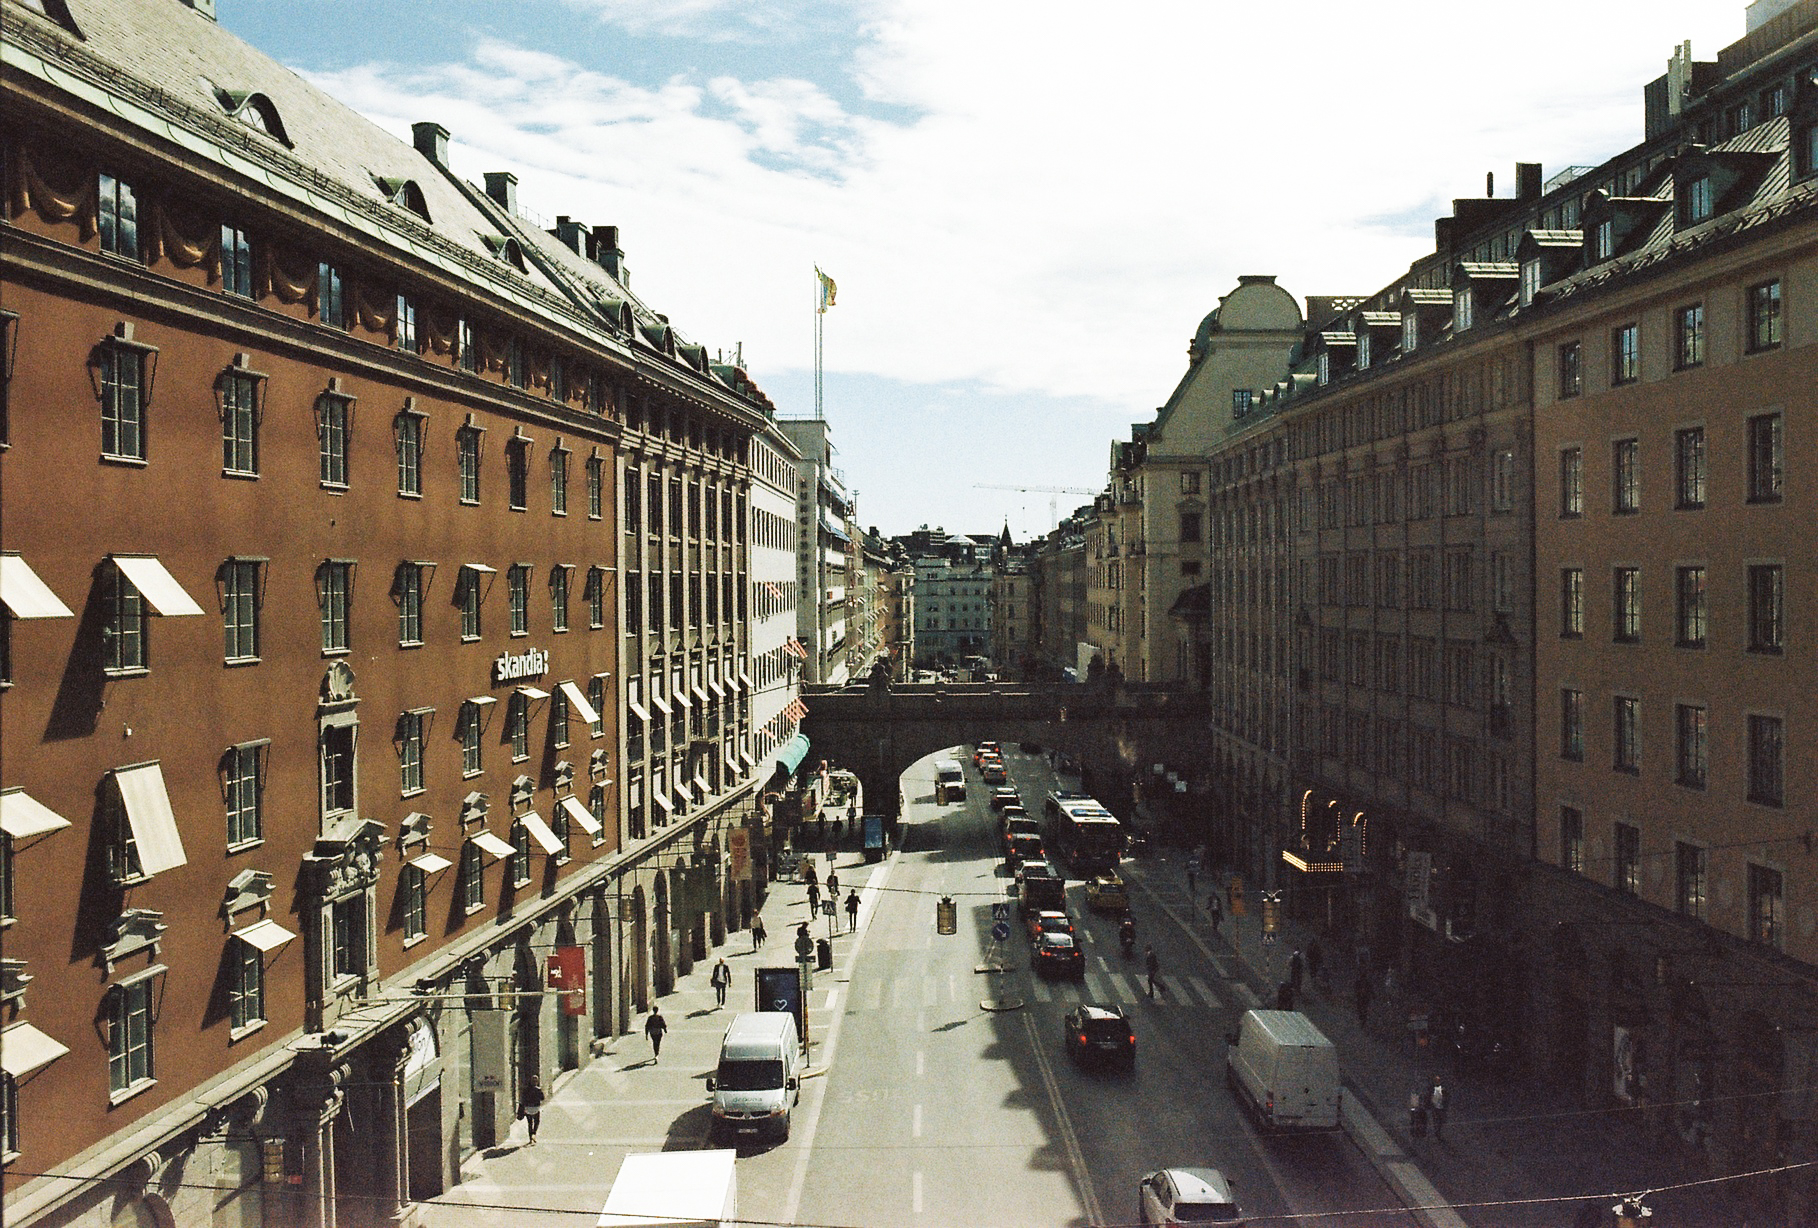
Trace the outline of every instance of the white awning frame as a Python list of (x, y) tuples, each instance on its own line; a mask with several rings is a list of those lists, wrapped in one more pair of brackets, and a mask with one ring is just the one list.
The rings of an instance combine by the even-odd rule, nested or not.
[(72, 822), (17, 788), (0, 792), (0, 831), (14, 840), (21, 840), (70, 827)]
[(627, 700), (628, 706), (632, 713), (644, 722), (649, 723), (652, 719), (648, 710), (640, 703), (634, 700)]
[(601, 717), (577, 683), (571, 680), (559, 682), (558, 688), (567, 699), (572, 713), (589, 725), (600, 723)]
[(110, 561), (135, 587), (153, 613), (167, 617), (202, 616), (204, 611), (155, 556), (110, 555)]
[(187, 864), (187, 858), (162, 774), (160, 761), (114, 769), (113, 775), (136, 845), (141, 873), (147, 877)]
[(68, 617), (74, 617), (73, 613), (24, 560), (18, 552), (0, 552), (0, 602), (19, 620)]
[(468, 837), (469, 841), (477, 846), (493, 861), (501, 861), (515, 855), (515, 850), (511, 844), (489, 831), (480, 831)]
[(406, 864), (417, 869), (426, 876), (439, 873), (454, 865), (451, 860), (433, 852), (425, 852), (407, 860)]
[(595, 819), (588, 807), (575, 796), (571, 795), (561, 800), (560, 804), (573, 822), (577, 824), (591, 836), (600, 836), (604, 830), (601, 823)]
[(231, 936), (255, 948), (265, 955), (282, 948), (298, 936), (274, 920), (268, 918), (260, 920), (240, 929), (232, 931)]
[(0, 1031), (0, 1065), (10, 1077), (17, 1080), (69, 1053), (69, 1048), (27, 1022), (18, 1022)]
[(652, 692), (650, 697), (652, 704), (666, 716), (673, 716), (674, 710), (670, 703), (662, 697)]
[(567, 852), (566, 845), (556, 835), (538, 813), (532, 811), (519, 816), (517, 821), (523, 825), (530, 834), (534, 842), (541, 847), (545, 855), (554, 856)]

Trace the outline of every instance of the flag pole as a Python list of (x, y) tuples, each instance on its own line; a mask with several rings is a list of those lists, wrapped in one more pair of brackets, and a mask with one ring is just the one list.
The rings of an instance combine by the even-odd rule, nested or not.
[(814, 400), (815, 420), (823, 420), (823, 339), (825, 290), (822, 284), (822, 275), (816, 264), (814, 282)]

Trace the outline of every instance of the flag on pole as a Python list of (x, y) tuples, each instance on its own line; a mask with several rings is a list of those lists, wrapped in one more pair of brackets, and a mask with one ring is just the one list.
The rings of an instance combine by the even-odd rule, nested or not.
[(837, 289), (835, 281), (820, 270), (817, 264), (815, 271), (819, 286), (819, 303), (817, 311), (822, 314), (829, 308), (835, 305)]

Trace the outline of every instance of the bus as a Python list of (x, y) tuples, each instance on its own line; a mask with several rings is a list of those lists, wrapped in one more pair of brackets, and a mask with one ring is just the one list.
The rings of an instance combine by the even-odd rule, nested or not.
[(1046, 847), (1056, 856), (1066, 861), (1079, 876), (1088, 878), (1116, 867), (1123, 851), (1125, 832), (1119, 820), (1096, 800), (1086, 795), (1057, 792), (1049, 795), (1044, 806), (1047, 831)]

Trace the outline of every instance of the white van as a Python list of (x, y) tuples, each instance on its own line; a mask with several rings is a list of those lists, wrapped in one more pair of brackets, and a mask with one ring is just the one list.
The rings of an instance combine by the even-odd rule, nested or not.
[(781, 1142), (789, 1137), (792, 1111), (799, 1098), (801, 1059), (794, 1015), (787, 1012), (748, 1012), (735, 1017), (724, 1036), (717, 1070), (706, 1084), (712, 1095), (712, 1126), (714, 1134), (735, 1139), (771, 1135)]
[(944, 759), (936, 761), (936, 801), (938, 805), (943, 805), (950, 801), (964, 801), (966, 796), (964, 772), (960, 762), (954, 759)]
[(1250, 1107), (1266, 1130), (1331, 1130), (1339, 1128), (1341, 1091), (1336, 1048), (1305, 1015), (1294, 1011), (1248, 1010), (1240, 1017), (1238, 1033), (1228, 1036), (1227, 1077), (1233, 1093)]

